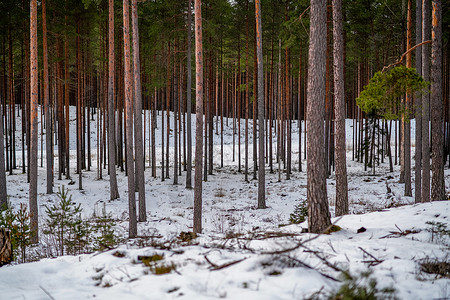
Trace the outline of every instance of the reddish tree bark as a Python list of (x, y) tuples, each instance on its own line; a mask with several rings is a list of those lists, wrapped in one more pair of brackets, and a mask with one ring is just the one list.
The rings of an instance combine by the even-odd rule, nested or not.
[(133, 152), (133, 114), (132, 91), (131, 57), (130, 49), (129, 16), (129, 0), (123, 0), (123, 29), (124, 51), (124, 59), (125, 73), (124, 77), (125, 83), (125, 96), (126, 118), (126, 127), (127, 140), (126, 144), (127, 162), (128, 184), (129, 215), (129, 237), (133, 238), (137, 236), (137, 221), (136, 212), (135, 189), (134, 169)]
[(30, 105), (30, 121), (31, 125), (30, 138), (30, 176), (29, 199), (30, 213), (31, 217), (30, 224), (30, 229), (32, 233), (31, 240), (33, 244), (38, 243), (39, 239), (38, 230), (38, 215), (37, 192), (37, 161), (38, 139), (38, 61), (38, 45), (37, 38), (38, 40), (37, 27), (37, 0), (32, 0), (30, 3), (30, 78), (31, 76), (30, 85), (31, 94)]
[(46, 0), (42, 0), (42, 17), (43, 39), (43, 62), (44, 92), (43, 90), (44, 96), (45, 122), (46, 132), (46, 161), (47, 175), (46, 179), (47, 187), (47, 194), (51, 194), (53, 185), (53, 165), (52, 142), (52, 134), (51, 115), (49, 99), (49, 85), (48, 62), (47, 32), (46, 11)]
[(265, 126), (264, 116), (265, 112), (264, 103), (264, 78), (263, 62), (262, 39), (261, 9), (260, 0), (255, 0), (256, 29), (257, 52), (258, 78), (258, 110), (259, 148), (259, 158), (258, 181), (258, 208), (262, 209), (266, 208), (265, 197), (265, 156), (264, 152), (265, 148), (264, 142), (265, 136), (265, 131), (264, 124)]
[(345, 124), (344, 72), (344, 57), (343, 53), (344, 49), (343, 36), (342, 9), (342, 0), (333, 0), (333, 34), (334, 46), (333, 50), (334, 70), (334, 78), (335, 114), (335, 138), (336, 142), (335, 151), (335, 156), (336, 189), (336, 216), (348, 214), (348, 191), (347, 174), (346, 157)]
[(187, 30), (187, 86), (186, 90), (187, 94), (187, 98), (186, 102), (187, 106), (187, 123), (186, 127), (187, 143), (187, 151), (186, 166), (187, 170), (186, 177), (186, 188), (190, 189), (192, 186), (192, 135), (191, 131), (192, 126), (191, 121), (191, 112), (192, 108), (191, 93), (192, 80), (191, 63), (192, 58), (191, 57), (191, 10), (192, 0), (189, 0), (188, 5)]
[(203, 58), (202, 35), (201, 0), (195, 0), (194, 4), (195, 6), (195, 43), (196, 65), (196, 137), (195, 160), (194, 196), (194, 207), (193, 230), (196, 234), (202, 232), (202, 167), (203, 145), (202, 135), (203, 123)]
[(135, 147), (136, 159), (135, 157), (136, 165), (136, 178), (139, 194), (139, 221), (142, 222), (146, 221), (145, 185), (144, 168), (145, 163), (143, 154), (142, 123), (142, 95), (141, 84), (140, 63), (139, 34), (138, 23), (137, 0), (132, 0), (132, 18), (133, 40), (134, 86), (135, 106)]
[(331, 224), (328, 204), (326, 184), (326, 167), (324, 163), (324, 134), (323, 124), (325, 92), (326, 39), (326, 0), (311, 0), (311, 14), (309, 57), (308, 84), (308, 98), (307, 109), (308, 131), (307, 187), (308, 209), (308, 223), (309, 231), (315, 233), (320, 233), (326, 229)]
[(444, 167), (444, 156), (443, 152), (444, 146), (443, 117), (442, 62), (442, 5), (441, 0), (432, 0), (432, 55), (431, 59), (432, 63), (431, 70), (431, 102), (432, 146), (432, 172), (431, 199), (432, 201), (445, 200)]
[(108, 49), (109, 53), (108, 55), (109, 59), (108, 64), (108, 130), (108, 143), (109, 163), (108, 163), (110, 178), (110, 198), (111, 200), (119, 198), (119, 194), (117, 185), (116, 166), (116, 150), (115, 127), (115, 114), (114, 105), (115, 89), (114, 85), (115, 77), (115, 61), (114, 38), (114, 0), (108, 0), (109, 10), (109, 36), (108, 43), (109, 41)]

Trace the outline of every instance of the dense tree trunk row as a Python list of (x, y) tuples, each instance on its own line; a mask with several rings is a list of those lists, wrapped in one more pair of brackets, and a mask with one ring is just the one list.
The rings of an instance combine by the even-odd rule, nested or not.
[[(110, 0), (99, 8), (109, 15), (91, 21), (88, 15), (78, 11), (64, 16), (57, 11), (59, 4), (42, 0), (42, 72), (37, 73), (37, 14), (31, 1), (30, 30), (24, 21), (23, 40), (18, 44), (12, 20), (1, 35), (0, 90), (3, 134), (0, 141), (5, 151), (0, 156), (0, 174), (11, 173), (20, 166), (28, 173), (33, 226), (37, 226), (37, 163), (43, 164), (43, 135), (45, 131), (46, 192), (53, 193), (54, 176), (74, 182), (70, 172), (76, 171), (79, 190), (83, 188), (83, 173), (91, 169), (91, 125), (96, 115), (97, 135), (97, 175), (102, 180), (108, 163), (111, 199), (118, 199), (117, 170), (125, 171), (128, 178), (128, 195), (130, 206), (130, 236), (137, 236), (137, 221), (146, 221), (144, 165), (149, 164), (153, 178), (160, 169), (162, 181), (173, 175), (173, 183), (178, 184), (180, 175), (186, 170), (186, 188), (192, 188), (192, 107), (196, 108), (195, 202), (201, 205), (201, 190), (197, 176), (204, 180), (217, 168), (224, 168), (224, 126), (232, 126), (233, 160), (244, 181), (250, 182), (249, 173), (258, 181), (258, 208), (265, 208), (265, 172), (278, 169), (278, 178), (290, 179), (293, 172), (302, 171), (302, 154), (308, 158), (308, 195), (312, 215), (326, 217), (310, 226), (311, 231), (319, 232), (329, 225), (329, 212), (317, 210), (327, 201), (324, 179), (336, 170), (336, 215), (348, 213), (346, 162), (345, 118), (353, 119), (352, 158), (374, 173), (377, 165), (388, 159), (391, 171), (400, 161), (406, 196), (416, 195), (416, 202), (445, 199), (445, 189), (443, 177), (444, 163), (450, 152), (450, 106), (448, 102), (448, 55), (442, 58), (442, 3), (433, 0), (432, 9), (427, 1), (416, 2), (416, 44), (432, 40), (432, 45), (425, 44), (415, 50), (416, 67), (431, 84), (431, 94), (405, 95), (405, 105), (412, 113), (402, 121), (371, 118), (357, 107), (355, 100), (374, 73), (403, 53), (398, 44), (389, 40), (384, 48), (364, 37), (361, 48), (374, 53), (373, 57), (352, 53), (352, 60), (346, 61), (352, 48), (345, 43), (352, 33), (345, 32), (342, 23), (352, 15), (342, 13), (342, 3), (336, 0), (331, 10), (319, 11), (323, 1), (314, 1), (311, 7), (310, 52), (308, 56), (303, 41), (292, 43), (276, 35), (277, 18), (289, 22), (295, 6), (288, 3), (265, 5), (255, 0), (255, 15), (249, 1), (236, 2), (242, 14), (232, 21), (235, 29), (228, 37), (224, 31), (217, 36), (208, 26), (217, 20), (219, 12), (210, 1), (204, 2), (205, 39), (201, 39), (198, 26), (191, 24), (191, 4), (170, 3), (171, 9), (179, 9), (181, 13), (167, 21), (172, 29), (169, 35), (156, 41), (156, 47), (149, 47), (148, 42), (140, 43), (139, 37), (149, 33), (138, 29), (146, 20), (138, 24), (138, 2), (123, 0), (121, 31), (116, 31), (114, 1)], [(191, 27), (195, 28), (196, 47), (203, 46), (200, 69), (196, 69), (197, 83), (196, 100), (192, 101), (192, 78), (191, 53), (200, 54), (191, 47)], [(415, 117), (416, 125), (415, 179), (414, 191), (411, 186), (410, 129), (408, 117)], [(409, 0), (405, 17), (407, 27), (401, 34), (407, 52), (412, 46), (412, 4)], [(76, 124), (76, 159), (72, 148), (69, 125), (74, 120)], [(0, 178), (0, 204), (6, 204), (6, 175)], [(41, 103), (41, 155), (38, 159), (38, 109)], [(220, 139), (220, 160), (215, 161), (214, 139)], [(195, 231), (201, 232), (201, 214), (197, 207)], [(200, 22), (200, 1), (195, 1), (196, 24)], [(297, 129), (299, 144), (294, 150), (291, 139)], [(406, 66), (412, 67), (412, 51), (406, 55)], [(161, 142), (161, 157), (156, 157), (156, 144)], [(156, 141), (156, 130), (161, 130), (162, 141)], [(157, 129), (156, 117), (159, 113), (163, 121)], [(22, 117), (22, 128), (16, 128), (18, 117)], [(76, 120), (68, 113), (74, 105)], [(137, 213), (134, 191), (139, 193)], [(20, 133), (22, 146), (16, 142)], [(95, 55), (109, 58), (101, 61)], [(302, 23), (303, 13), (296, 22)], [(93, 31), (100, 35), (93, 39)], [(235, 41), (231, 47), (228, 39)], [(147, 152), (146, 136), (149, 140)]]

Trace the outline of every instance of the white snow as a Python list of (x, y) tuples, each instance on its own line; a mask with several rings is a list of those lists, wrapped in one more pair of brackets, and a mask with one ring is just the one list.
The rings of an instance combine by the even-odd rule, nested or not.
[[(292, 136), (293, 173), (290, 180), (286, 180), (283, 172), (279, 183), (277, 173), (270, 174), (266, 165), (266, 192), (268, 209), (257, 210), (257, 181), (244, 182), (244, 174), (237, 172), (237, 163), (232, 156), (232, 119), (228, 120), (224, 135), (224, 168), (220, 168), (220, 135), (214, 135), (214, 172), (203, 185), (203, 233), (189, 245), (180, 241), (168, 251), (145, 245), (148, 239), (129, 241), (108, 252), (42, 259), (37, 262), (10, 265), (0, 268), (0, 299), (217, 299), (304, 299), (323, 289), (322, 297), (342, 284), (328, 277), (339, 279), (339, 272), (329, 267), (309, 250), (316, 251), (329, 262), (354, 275), (370, 269), (380, 288), (393, 286), (399, 299), (448, 299), (450, 295), (450, 279), (420, 272), (420, 261), (426, 258), (448, 260), (450, 240), (446, 237), (432, 241), (428, 221), (441, 222), (449, 226), (450, 208), (449, 201), (415, 204), (413, 197), (403, 197), (403, 185), (399, 183), (399, 167), (395, 165), (393, 174), (389, 172), (387, 160), (376, 169), (376, 177), (370, 169), (365, 173), (363, 164), (352, 161), (351, 120), (347, 120), (347, 154), (349, 189), (350, 215), (331, 219), (343, 229), (328, 235), (322, 235), (294, 250), (281, 254), (268, 254), (268, 252), (290, 248), (317, 235), (300, 232), (307, 224), (289, 225), (289, 216), (300, 199), (306, 199), (306, 162), (303, 158), (303, 172), (298, 173), (298, 129), (294, 121)], [(179, 185), (173, 185), (173, 130), (171, 134), (171, 160), (170, 179), (161, 182), (161, 114), (158, 118), (157, 144), (158, 178), (151, 178), (151, 170), (147, 167), (145, 173), (146, 200), (148, 222), (138, 224), (138, 234), (142, 236), (154, 236), (154, 241), (162, 242), (175, 239), (183, 231), (192, 231), (193, 205), (193, 190), (185, 189), (185, 171), (179, 178)], [(103, 179), (97, 180), (96, 121), (91, 122), (92, 169), (83, 173), (83, 190), (79, 191), (75, 171), (76, 143), (74, 117), (71, 117), (71, 175), (76, 184), (68, 186), (69, 180), (55, 180), (54, 192), (63, 185), (69, 189), (74, 201), (82, 206), (86, 218), (106, 207), (119, 221), (115, 228), (117, 234), (125, 238), (128, 231), (128, 205), (127, 180), (123, 172), (118, 171), (119, 199), (110, 202), (107, 170), (103, 169)], [(7, 180), (8, 193), (13, 209), (28, 201), (28, 187), (26, 175), (18, 168)], [(138, 260), (139, 255), (152, 255), (156, 253), (164, 255), (163, 263), (176, 265), (176, 271), (163, 275), (154, 275), (148, 267)], [(38, 193), (40, 223), (45, 221), (43, 205), (57, 202), (57, 195), (46, 195), (45, 168), (39, 168)], [(335, 193), (335, 173), (327, 180), (330, 209), (334, 217)], [(269, 238), (264, 233), (292, 233), (293, 236)], [(213, 270), (208, 260), (218, 266), (232, 262), (241, 261), (219, 270)], [(242, 166), (244, 157), (244, 121), (242, 121), (241, 135)], [(250, 180), (253, 172), (252, 144), (249, 147)], [(449, 170), (445, 169), (446, 188), (450, 189)], [(195, 133), (195, 115), (192, 116), (193, 137)], [(147, 135), (146, 165), (148, 166), (148, 133)], [(252, 122), (250, 121), (249, 137), (252, 142)], [(387, 195), (386, 184), (392, 189), (392, 194)], [(398, 234), (408, 230), (415, 232), (405, 235)], [(357, 230), (364, 226), (366, 231), (358, 234)], [(19, 167), (21, 162), (20, 152), (17, 152)], [(20, 147), (20, 137), (18, 133), (16, 143)], [(55, 157), (55, 171), (59, 166)], [(119, 251), (124, 257), (114, 256)], [(376, 259), (376, 265), (368, 266)], [(275, 172), (279, 166), (274, 163)], [(148, 113), (146, 127), (148, 131)], [(306, 267), (299, 261), (313, 268)]]

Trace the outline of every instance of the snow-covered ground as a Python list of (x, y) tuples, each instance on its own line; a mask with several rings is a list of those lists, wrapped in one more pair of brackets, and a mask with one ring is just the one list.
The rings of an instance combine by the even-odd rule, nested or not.
[[(399, 183), (399, 167), (395, 166), (393, 174), (388, 172), (387, 160), (376, 169), (376, 177), (370, 171), (364, 172), (364, 166), (351, 160), (351, 121), (347, 120), (347, 131), (349, 198), (351, 215), (333, 219), (342, 229), (329, 235), (318, 236), (301, 232), (308, 224), (289, 225), (289, 217), (300, 200), (306, 199), (306, 173), (298, 171), (298, 129), (294, 122), (292, 137), (293, 173), (290, 180), (286, 180), (283, 173), (279, 182), (277, 174), (266, 173), (267, 210), (257, 210), (257, 180), (245, 182), (243, 174), (238, 172), (232, 153), (232, 118), (224, 130), (224, 167), (220, 169), (220, 135), (214, 135), (214, 171), (203, 184), (203, 233), (192, 242), (183, 242), (177, 238), (181, 232), (192, 231), (193, 205), (193, 190), (185, 190), (185, 171), (179, 179), (179, 185), (173, 185), (173, 169), (170, 169), (170, 179), (161, 182), (161, 168), (157, 169), (158, 178), (153, 178), (148, 167), (145, 172), (146, 203), (148, 222), (138, 224), (138, 234), (145, 238), (129, 241), (108, 252), (43, 259), (36, 262), (0, 267), (0, 299), (212, 299), (217, 298), (240, 299), (304, 299), (315, 295), (324, 298), (343, 284), (338, 270), (348, 271), (353, 277), (370, 269), (380, 288), (393, 286), (399, 299), (448, 299), (450, 295), (450, 279), (428, 274), (421, 271), (420, 263), (425, 259), (448, 261), (450, 238), (432, 236), (428, 222), (442, 222), (450, 230), (450, 206), (448, 201), (420, 204), (414, 204), (413, 197), (403, 197), (403, 185)], [(69, 180), (55, 180), (54, 192), (63, 185), (69, 189), (74, 201), (80, 203), (86, 219), (104, 208), (119, 220), (114, 228), (118, 236), (126, 237), (128, 230), (128, 205), (127, 180), (123, 173), (118, 172), (119, 200), (109, 201), (109, 177), (104, 169), (103, 179), (97, 180), (96, 159), (96, 120), (91, 125), (93, 171), (83, 171), (83, 191), (78, 190), (78, 184), (69, 185)], [(13, 210), (28, 202), (28, 186), (25, 175), (19, 169), (7, 178), (8, 193)], [(43, 205), (58, 202), (57, 195), (46, 195), (45, 168), (39, 168), (38, 198), (41, 224), (45, 219)], [(148, 256), (159, 253), (165, 257), (158, 265), (175, 266), (175, 270), (168, 274), (154, 275), (151, 269), (139, 260), (137, 256)], [(76, 182), (75, 168), (76, 146), (74, 116), (71, 120), (72, 178)], [(331, 213), (334, 217), (335, 193), (335, 179), (333, 173), (327, 183)], [(161, 154), (161, 115), (158, 115), (157, 160), (159, 167)], [(449, 170), (445, 170), (446, 188), (450, 189)], [(250, 145), (249, 167), (253, 165)], [(250, 141), (252, 141), (252, 122), (250, 121)], [(163, 245), (171, 244), (170, 249), (163, 249)], [(192, 123), (195, 134), (195, 119), (193, 115)], [(245, 125), (242, 121), (242, 142)], [(366, 232), (356, 233), (363, 226)], [(244, 157), (244, 147), (242, 143), (242, 164)]]

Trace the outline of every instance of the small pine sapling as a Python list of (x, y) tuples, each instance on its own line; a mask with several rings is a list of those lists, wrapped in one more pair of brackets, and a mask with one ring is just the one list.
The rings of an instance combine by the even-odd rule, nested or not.
[(118, 241), (113, 228), (116, 225), (112, 217), (112, 214), (106, 212), (106, 207), (104, 206), (102, 210), (102, 214), (98, 216), (94, 215), (93, 221), (94, 223), (93, 228), (95, 233), (97, 233), (97, 237), (94, 240), (94, 250), (98, 250), (102, 251), (106, 249), (110, 249), (117, 245)]
[(60, 255), (64, 255), (64, 251), (68, 246), (69, 250), (73, 250), (74, 230), (78, 221), (81, 217), (82, 208), (79, 203), (78, 205), (72, 201), (72, 197), (63, 185), (58, 191), (57, 195), (60, 200), (58, 203), (50, 206), (44, 204), (45, 211), (47, 216), (46, 221), (46, 227), (43, 232), (48, 235), (54, 235), (56, 242), (57, 249), (60, 253)]
[(4, 228), (10, 232), (11, 240), (11, 244), (14, 255), (14, 259), (19, 253), (22, 262), (26, 262), (26, 249), (31, 243), (31, 237), (32, 233), (30, 229), (30, 214), (28, 213), (26, 204), (20, 203), (20, 209), (15, 213), (10, 206), (11, 205), (7, 205), (5, 209), (0, 213), (0, 227)]
[(308, 216), (308, 209), (307, 202), (306, 200), (302, 200), (294, 207), (294, 211), (290, 214), (289, 222), (292, 224), (297, 224), (301, 223), (305, 221), (307, 216)]
[(16, 225), (15, 240), (17, 245), (20, 249), (21, 256), (22, 262), (26, 262), (26, 248), (31, 244), (31, 240), (32, 232), (30, 226), (30, 214), (28, 213), (26, 204), (22, 203), (21, 202), (19, 211), (16, 214)]

